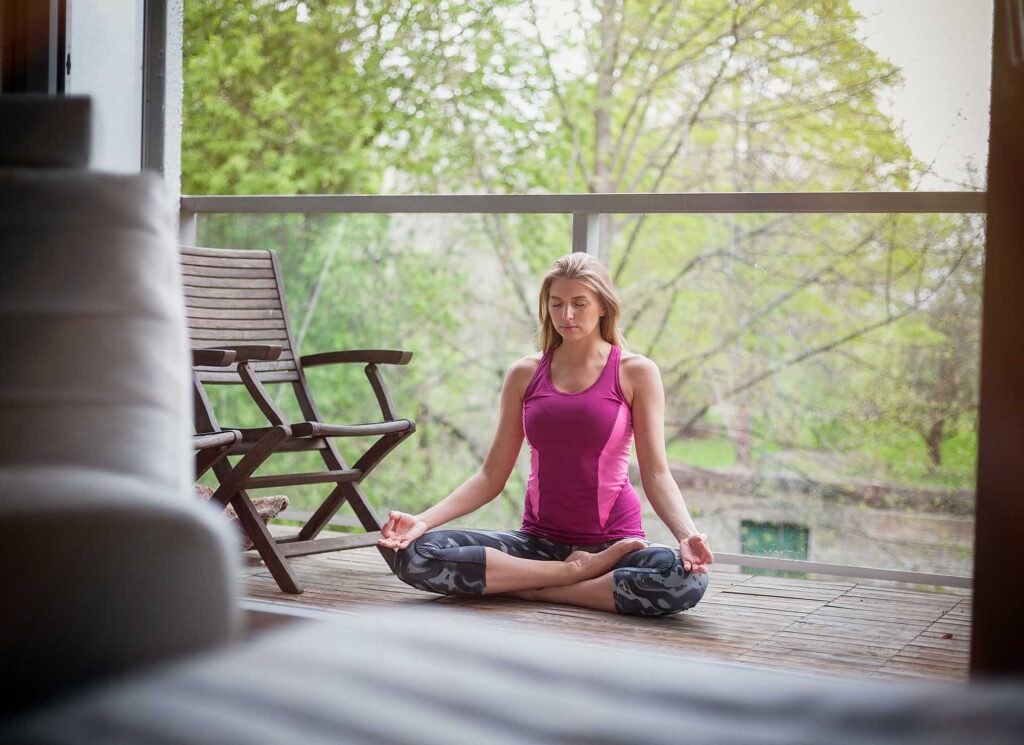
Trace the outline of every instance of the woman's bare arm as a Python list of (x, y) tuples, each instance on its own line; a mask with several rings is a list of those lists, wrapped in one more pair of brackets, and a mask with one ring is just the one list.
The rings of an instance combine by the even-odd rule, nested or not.
[[(665, 395), (660, 373), (655, 362), (635, 354), (623, 363), (624, 378), (632, 394), (632, 407), (635, 444), (642, 485), (646, 495), (656, 513), (680, 543), (685, 569), (689, 570), (686, 564), (691, 563), (699, 570), (714, 559), (706, 545), (706, 538), (695, 538), (701, 536), (690, 515), (678, 486), (669, 469), (665, 445), (664, 428)], [(692, 559), (686, 556), (687, 549), (692, 552)]]
[(537, 366), (537, 359), (528, 357), (515, 362), (507, 371), (501, 395), (499, 422), (485, 461), (480, 469), (440, 502), (415, 516), (393, 511), (382, 529), (381, 545), (397, 548), (403, 548), (424, 532), (474, 511), (495, 498), (501, 493), (514, 467), (523, 443), (524, 435), (522, 425), (522, 397)]

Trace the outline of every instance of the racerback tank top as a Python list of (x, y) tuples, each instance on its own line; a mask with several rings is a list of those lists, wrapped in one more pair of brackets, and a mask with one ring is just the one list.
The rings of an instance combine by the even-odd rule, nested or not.
[(522, 530), (556, 542), (577, 545), (589, 545), (627, 537), (646, 537), (642, 526), (640, 500), (629, 480), (629, 463), (633, 434), (631, 410), (622, 393), (619, 380), (620, 347), (612, 346), (608, 361), (598, 380), (586, 390), (575, 393), (563, 393), (554, 387), (551, 377), (551, 351), (544, 354), (525, 392), (523, 402), (523, 426), (531, 454), (531, 470), (527, 485)]

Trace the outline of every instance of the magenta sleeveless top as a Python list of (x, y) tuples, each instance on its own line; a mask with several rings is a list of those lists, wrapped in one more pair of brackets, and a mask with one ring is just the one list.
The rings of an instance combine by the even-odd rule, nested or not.
[(612, 346), (608, 361), (598, 380), (586, 390), (575, 393), (562, 393), (554, 388), (550, 374), (551, 352), (544, 354), (525, 392), (523, 402), (523, 427), (531, 453), (531, 470), (527, 486), (522, 530), (556, 542), (577, 545), (589, 545), (627, 537), (645, 537), (641, 519), (641, 503), (629, 480), (629, 462), (633, 433), (631, 411), (621, 391), (619, 380), (620, 347)]

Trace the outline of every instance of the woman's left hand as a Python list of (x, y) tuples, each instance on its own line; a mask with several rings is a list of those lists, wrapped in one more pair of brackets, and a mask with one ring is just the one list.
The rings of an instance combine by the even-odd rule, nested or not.
[(707, 573), (707, 564), (713, 563), (714, 558), (707, 541), (707, 536), (703, 534), (694, 534), (680, 541), (680, 557), (682, 561), (684, 571), (698, 573)]

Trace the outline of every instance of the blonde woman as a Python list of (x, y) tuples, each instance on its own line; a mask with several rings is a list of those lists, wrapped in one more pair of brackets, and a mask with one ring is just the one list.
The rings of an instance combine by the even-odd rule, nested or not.
[[(397, 549), (397, 575), (417, 589), (450, 595), (505, 595), (634, 615), (661, 616), (684, 611), (699, 602), (707, 586), (707, 565), (714, 561), (705, 535), (698, 532), (668, 467), (664, 438), (664, 391), (657, 365), (645, 357), (623, 351), (617, 326), (621, 306), (606, 268), (594, 257), (576, 252), (558, 259), (542, 281), (539, 302), (541, 354), (521, 358), (509, 368), (503, 385), (498, 427), (482, 468), (439, 503), (416, 516), (392, 510), (381, 531), (380, 545)], [(488, 503), (501, 493), (521, 451), (524, 435), (530, 446), (531, 462), (522, 526), (518, 531), (433, 530)], [(678, 541), (678, 549), (646, 542), (641, 520), (641, 503), (629, 480), (629, 456), (634, 438), (642, 485), (653, 508)]]

